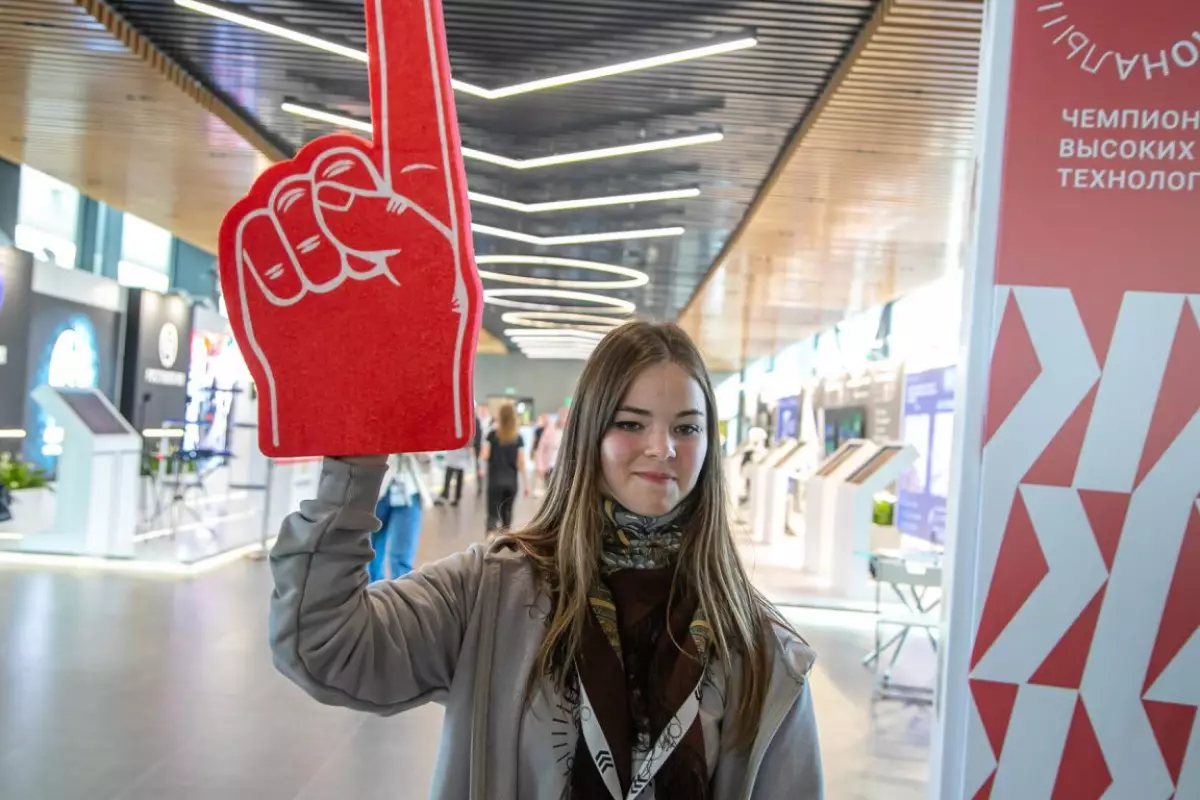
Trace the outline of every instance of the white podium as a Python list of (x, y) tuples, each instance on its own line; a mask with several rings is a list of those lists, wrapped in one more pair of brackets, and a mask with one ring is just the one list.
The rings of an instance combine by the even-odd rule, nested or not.
[[(789, 452), (785, 458), (778, 463), (765, 478), (765, 490), (760, 539), (765, 544), (773, 544), (777, 535), (787, 532), (789, 525), (789, 508), (791, 501), (790, 486), (793, 480), (805, 481), (813, 474), (817, 466), (818, 445), (814, 442), (800, 444)], [(795, 566), (804, 567), (803, 561)]]
[(838, 489), (848, 476), (872, 458), (878, 450), (878, 446), (868, 440), (851, 440), (844, 443), (832, 454), (825, 459), (805, 485), (805, 505), (804, 562), (806, 570), (817, 575), (824, 581), (833, 582), (834, 554), (836, 533), (834, 516)]
[(768, 545), (773, 537), (768, 525), (768, 519), (771, 515), (770, 506), (774, 487), (779, 469), (801, 446), (796, 439), (787, 439), (773, 446), (761, 463), (752, 466), (750, 473), (750, 497), (749, 520), (752, 539)]
[(882, 540), (873, 533), (874, 499), (876, 494), (897, 482), (903, 474), (918, 458), (918, 453), (914, 446), (896, 443), (884, 446), (852, 472), (837, 486), (834, 513), (833, 587), (839, 595), (851, 600), (868, 600), (874, 596), (868, 569), (869, 555), (877, 549), (899, 547), (898, 537), (891, 541)]
[(139, 483), (143, 442), (141, 435), (124, 419), (113, 405), (96, 389), (69, 389), (40, 386), (30, 395), (56, 422), (64, 431), (63, 450), (58, 460), (54, 524), (48, 532), (27, 537), (22, 543), (22, 550), (116, 558), (132, 557), (138, 513)]

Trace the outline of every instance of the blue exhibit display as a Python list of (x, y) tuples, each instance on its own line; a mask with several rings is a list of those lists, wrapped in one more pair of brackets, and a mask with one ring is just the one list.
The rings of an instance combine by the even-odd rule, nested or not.
[(901, 532), (940, 545), (944, 544), (946, 513), (953, 434), (955, 367), (946, 367), (907, 375), (904, 388), (903, 440), (917, 449), (918, 459), (900, 480), (895, 523)]
[(775, 441), (783, 441), (787, 439), (799, 437), (800, 401), (800, 396), (792, 396), (780, 399), (777, 406), (775, 432)]
[[(27, 385), (31, 390), (42, 385), (74, 389), (97, 388), (111, 399), (115, 390), (116, 356), (120, 316), (114, 312), (82, 305), (46, 296), (34, 295), (29, 340), (29, 379)], [(26, 406), (28, 436), (25, 441), (25, 457), (47, 471), (53, 471), (62, 448), (63, 431), (49, 414), (35, 403), (29, 402)]]

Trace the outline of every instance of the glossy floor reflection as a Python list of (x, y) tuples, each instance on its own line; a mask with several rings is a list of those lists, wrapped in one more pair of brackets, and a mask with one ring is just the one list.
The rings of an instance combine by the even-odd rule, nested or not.
[[(429, 706), (386, 720), (313, 703), (274, 671), (266, 646), (266, 601), (271, 585), (265, 564), (247, 561), (191, 581), (162, 580), (108, 574), (32, 571), (0, 567), (0, 799), (11, 800), (392, 800), (426, 797), (441, 726), (441, 708)], [(872, 642), (869, 617), (806, 611), (791, 616), (821, 656), (813, 679), (831, 800), (906, 800), (923, 796), (931, 711), (889, 704), (871, 705), (871, 674), (858, 663)], [(482, 514), (472, 486), (467, 486), (462, 507), (428, 511), (418, 558), (423, 562), (462, 548), (483, 536)], [(518, 510), (518, 521), (529, 514), (529, 504)]]

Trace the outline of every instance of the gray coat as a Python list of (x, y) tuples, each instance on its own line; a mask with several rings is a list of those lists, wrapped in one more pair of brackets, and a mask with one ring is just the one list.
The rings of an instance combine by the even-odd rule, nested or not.
[[(278, 669), (318, 701), (390, 716), (430, 701), (445, 705), (445, 724), (431, 795), (438, 800), (517, 800), (517, 752), (527, 676), (544, 633), (548, 600), (537, 588), (529, 561), (510, 547), (480, 545), (427, 566), (399, 580), (368, 585), (365, 566), (373, 556), (368, 535), (378, 526), (373, 511), (385, 468), (327, 458), (323, 466), (317, 497), (287, 518), (270, 558), (275, 583), (270, 616), (271, 647)], [(758, 739), (747, 754), (724, 745), (714, 776), (714, 800), (821, 800), (823, 793), (817, 733), (807, 677), (814, 658), (811, 649), (791, 636), (780, 635)], [(730, 696), (736, 696), (741, 665), (734, 663), (729, 680)]]

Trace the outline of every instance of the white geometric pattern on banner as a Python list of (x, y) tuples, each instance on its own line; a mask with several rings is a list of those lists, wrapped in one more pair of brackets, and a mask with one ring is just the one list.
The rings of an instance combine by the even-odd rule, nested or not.
[(1183, 300), (1182, 296), (1158, 293), (1129, 292), (1123, 299), (1075, 476), (1074, 485), (1081, 489), (1127, 493), (1133, 490), (1138, 469), (1179, 322)]
[(1188, 748), (1185, 757), (1176, 791), (1176, 800), (1183, 800), (1200, 797), (1200, 714), (1194, 722)]
[(992, 318), (991, 342), (989, 350), (989, 363), (994, 355), (1002, 324), (1005, 309), (1012, 289), (1007, 286), (996, 286), (993, 297), (994, 303)]
[(1019, 489), (1048, 566), (1048, 573), (998, 637), (972, 673), (972, 678), (1010, 683), (1027, 683), (1101, 588), (1108, 576), (1108, 570), (1077, 491), (1071, 488), (1024, 485)]
[(1200, 707), (1200, 628), (1193, 633), (1188, 641), (1156, 680), (1146, 693), (1146, 698), (1155, 701)]
[[(1010, 733), (1006, 740), (993, 788), (993, 796), (1000, 798), (1020, 798), (1027, 800), (1051, 798), (1078, 696), (1075, 690), (1024, 684), (1019, 690), (1010, 725)], [(1036, 735), (1013, 735), (1017, 732), (1036, 731)]]
[[(1142, 703), (1142, 691), (1188, 522), (1200, 489), (1200, 415), (1196, 413), (1132, 495), (1119, 547), (1087, 662), (1081, 689), (1102, 751), (1114, 781), (1107, 796), (1166, 800), (1174, 791), (1173, 783)], [(1158, 343), (1146, 342), (1146, 347), (1155, 348)]]
[(1198, 325), (1200, 325), (1200, 294), (1199, 294), (1189, 296), (1190, 303)]
[(996, 770), (998, 762), (992, 750), (986, 730), (977, 707), (973, 701), (968, 704), (968, 717), (965, 747), (966, 767), (964, 777), (964, 784), (969, 790), (968, 797), (973, 798)]
[[(1012, 290), (1042, 370), (984, 448), (981, 487), (977, 580), (981, 597), (985, 597), (991, 582), (1015, 494), (1021, 480), (1045, 450), (1100, 377), (1100, 370), (1077, 307), (1069, 289), (1015, 286)], [(985, 603), (977, 603), (973, 628), (977, 631)]]

